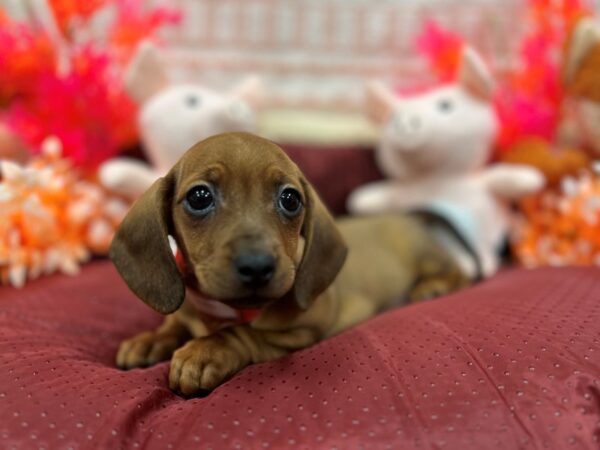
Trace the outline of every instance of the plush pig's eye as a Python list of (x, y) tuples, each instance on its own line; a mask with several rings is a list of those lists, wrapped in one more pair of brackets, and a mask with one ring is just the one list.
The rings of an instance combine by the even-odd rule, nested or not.
[(201, 98), (194, 94), (190, 94), (185, 97), (185, 102), (188, 107), (193, 108), (200, 106), (201, 102)]
[(453, 108), (453, 104), (450, 100), (446, 99), (443, 99), (438, 102), (438, 109), (443, 112), (450, 112)]

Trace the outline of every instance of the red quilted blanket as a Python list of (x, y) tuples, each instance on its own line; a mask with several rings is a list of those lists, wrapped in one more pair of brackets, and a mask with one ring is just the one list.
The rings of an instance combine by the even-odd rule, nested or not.
[(161, 318), (132, 296), (109, 263), (101, 260), (86, 267), (80, 277), (53, 277), (30, 283), (24, 290), (0, 287), (0, 447), (24, 449), (103, 448), (111, 449), (230, 448), (370, 448), (435, 449), (598, 448), (600, 432), (600, 269), (576, 268), (509, 271), (466, 291), (430, 302), (391, 311), (327, 341), (274, 362), (249, 367), (205, 398), (183, 400), (167, 388), (168, 362), (147, 369), (124, 372), (114, 368), (113, 359), (120, 340), (157, 324)]

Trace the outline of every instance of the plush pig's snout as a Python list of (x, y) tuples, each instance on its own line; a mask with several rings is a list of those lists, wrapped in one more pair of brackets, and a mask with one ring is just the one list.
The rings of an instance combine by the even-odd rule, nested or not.
[(390, 132), (390, 138), (396, 142), (396, 149), (403, 151), (410, 151), (415, 150), (424, 143), (425, 138), (424, 121), (421, 115), (416, 112), (408, 111), (404, 109), (400, 109), (395, 112), (392, 117), (389, 126)]
[(422, 130), (423, 122), (420, 116), (416, 114), (400, 111), (395, 114), (394, 121), (394, 126), (396, 131), (401, 134), (409, 134), (418, 133)]

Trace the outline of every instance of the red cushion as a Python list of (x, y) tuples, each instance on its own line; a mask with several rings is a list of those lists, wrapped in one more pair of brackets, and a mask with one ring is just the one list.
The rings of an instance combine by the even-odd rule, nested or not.
[(248, 448), (282, 448), (294, 444), (302, 448), (477, 448), (597, 448), (600, 429), (600, 270), (594, 268), (521, 270), (505, 272), (484, 284), (445, 298), (388, 312), (336, 337), (279, 360), (249, 367), (205, 398), (185, 400), (170, 392), (167, 386), (168, 362), (144, 370), (119, 371), (112, 362), (121, 339), (159, 324), (160, 317), (131, 295), (108, 261), (89, 264), (78, 278), (52, 277), (32, 283), (23, 290), (0, 288), (0, 440), (3, 448), (157, 448)]

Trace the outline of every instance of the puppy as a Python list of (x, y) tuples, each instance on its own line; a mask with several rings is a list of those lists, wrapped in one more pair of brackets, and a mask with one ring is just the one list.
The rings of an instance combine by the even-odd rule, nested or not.
[[(449, 254), (433, 236), (423, 219), (407, 214), (345, 219), (336, 223), (298, 168), (276, 144), (248, 133), (226, 133), (209, 138), (193, 146), (166, 176), (156, 181), (131, 209), (114, 238), (110, 253), (116, 267), (132, 291), (148, 305), (167, 316), (158, 329), (140, 334), (122, 343), (115, 360), (120, 368), (144, 367), (171, 358), (169, 381), (171, 389), (189, 395), (214, 388), (249, 364), (272, 360), (331, 336), (403, 301), (414, 300), (448, 292), (465, 285), (467, 280)], [(176, 256), (169, 244), (169, 234), (176, 240)]]

